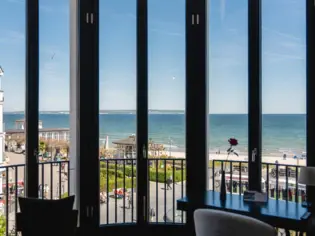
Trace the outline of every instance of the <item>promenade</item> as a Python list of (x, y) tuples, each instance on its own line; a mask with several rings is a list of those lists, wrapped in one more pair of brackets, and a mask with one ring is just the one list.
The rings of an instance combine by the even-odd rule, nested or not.
[[(184, 213), (176, 210), (176, 200), (186, 195), (186, 182), (181, 183), (181, 182), (171, 185), (174, 189), (165, 190), (165, 183), (150, 182), (149, 189), (149, 194), (150, 204), (149, 209), (153, 208), (155, 215), (150, 218), (150, 222), (164, 222), (164, 216), (167, 216), (168, 220), (178, 222), (185, 221)], [(130, 223), (136, 221), (137, 217), (136, 207), (137, 201), (137, 190), (135, 187), (133, 197), (133, 204), (131, 204), (130, 209), (126, 198), (124, 203), (124, 199), (116, 199), (110, 196), (108, 202), (100, 204), (100, 224)], [(47, 184), (49, 187), (48, 199), (49, 198), (51, 193), (54, 198), (58, 198), (60, 193), (59, 184), (59, 167), (53, 166), (51, 170), (51, 164), (45, 164), (43, 165), (39, 165), (39, 176), (41, 176), (42, 170), (44, 179), (43, 184)], [(7, 153), (6, 154), (10, 159), (9, 165), (21, 164), (25, 164), (25, 157), (23, 154)], [(61, 194), (68, 192), (68, 187), (67, 178), (62, 172), (61, 177)], [(9, 206), (9, 228), (11, 228), (14, 222), (15, 204)], [(19, 167), (18, 172), (18, 180), (24, 180), (25, 171), (24, 167)], [(9, 177), (10, 181), (15, 182), (15, 169), (9, 168)], [(212, 169), (209, 169), (209, 189), (212, 189)], [(289, 160), (283, 160), (285, 161), (291, 164), (292, 158)], [(240, 158), (233, 157), (228, 159), (232, 159), (240, 160)], [(39, 183), (42, 184), (42, 179), (39, 177)], [(264, 169), (263, 176), (267, 174)], [(217, 157), (213, 159), (222, 159)], [(131, 189), (129, 189), (129, 193), (131, 194)], [(223, 159), (223, 155), (219, 156)], [(270, 177), (270, 181), (274, 178)], [(112, 191), (108, 195), (112, 195)], [(51, 180), (53, 184), (51, 186)]]
[[(164, 222), (163, 216), (166, 214), (169, 220), (173, 221), (173, 209), (175, 214), (175, 222), (181, 222), (182, 212), (176, 210), (176, 200), (182, 197), (181, 195), (182, 189), (182, 183), (174, 184), (174, 190), (165, 190), (164, 183), (158, 183), (158, 187), (156, 189), (156, 183), (151, 181), (149, 187), (150, 189), (149, 194), (150, 204), (149, 209), (153, 208), (155, 212), (155, 216), (149, 220), (152, 222)], [(114, 198), (109, 198), (109, 202), (101, 204), (100, 209), (100, 224), (106, 224), (125, 223), (123, 222), (129, 223), (136, 221), (136, 198), (137, 194), (135, 189), (133, 200), (133, 221), (132, 220), (132, 207), (128, 208), (127, 198), (125, 201), (125, 209), (124, 206), (124, 199), (117, 199), (117, 206)], [(183, 196), (185, 196), (186, 187), (184, 181), (183, 186)]]

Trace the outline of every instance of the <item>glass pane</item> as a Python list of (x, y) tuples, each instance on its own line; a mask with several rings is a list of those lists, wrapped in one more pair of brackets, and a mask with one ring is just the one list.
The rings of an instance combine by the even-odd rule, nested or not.
[[(276, 197), (294, 200), (296, 196), (296, 178), (299, 170), (294, 166), (306, 165), (306, 73), (306, 44), (305, 39), (306, 35), (305, 6), (305, 1), (264, 0), (262, 3), (262, 89), (263, 105), (262, 110), (263, 114), (262, 125), (262, 161), (265, 163), (280, 164), (282, 165), (270, 165), (264, 164), (262, 173), (265, 180), (269, 175), (269, 187), (271, 196)], [(300, 185), (299, 198), (301, 200), (305, 187)], [(276, 186), (276, 178), (278, 177), (279, 186)], [(285, 176), (289, 176), (287, 183)], [(290, 167), (286, 167), (286, 165), (294, 165)], [(281, 11), (281, 18), (278, 12)]]
[(25, 151), (25, 136), (24, 129), (17, 128), (15, 121), (23, 118), (25, 109), (25, 39), (25, 5), (24, 1), (1, 1), (0, 14), (0, 27), (1, 31), (0, 42), (0, 166), (0, 219), (2, 223), (0, 227), (0, 231), (5, 232), (15, 232), (16, 224), (15, 217), (15, 213), (19, 210), (16, 204), (17, 196), (24, 196), (24, 175), (25, 165), (23, 150)]
[(185, 72), (185, 0), (179, 0), (171, 1), (167, 0), (148, 0), (148, 53), (149, 107), (149, 158), (148, 160), (150, 208), (150, 221), (154, 222), (183, 223), (185, 219), (184, 213), (176, 210), (176, 200), (185, 196), (185, 178), (186, 174), (185, 149), (185, 85), (186, 81)]
[[(219, 192), (221, 181), (221, 171), (225, 170), (227, 191), (238, 194), (248, 188), (248, 99), (248, 17), (248, 0), (231, 1), (211, 0), (209, 6), (209, 47), (210, 51), (209, 78), (209, 93), (210, 131), (209, 138), (210, 142), (209, 181), (209, 188)], [(235, 138), (238, 142), (238, 146), (233, 146), (227, 141), (231, 138)], [(228, 152), (228, 150), (233, 150), (233, 152)]]
[(136, 0), (102, 0), (100, 3), (100, 34), (99, 38), (100, 46), (99, 58), (100, 99), (100, 187), (100, 224), (104, 224), (131, 223), (136, 221), (136, 162), (136, 55)]
[(68, 196), (69, 184), (68, 178), (69, 162), (69, 117), (70, 91), (69, 62), (70, 58), (69, 39), (69, 6), (68, 2), (61, 0), (49, 1), (51, 0), (40, 0), (39, 3), (39, 122), (38, 126), (39, 130), (39, 146), (38, 155), (39, 181), (38, 192), (39, 198), (48, 199), (58, 199)]

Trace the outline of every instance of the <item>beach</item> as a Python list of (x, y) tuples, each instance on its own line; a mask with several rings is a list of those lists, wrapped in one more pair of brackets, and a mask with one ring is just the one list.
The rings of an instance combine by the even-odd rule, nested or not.
[[(273, 157), (281, 156), (285, 153), (289, 156), (300, 155), (306, 151), (306, 118), (305, 114), (283, 114), (279, 115), (265, 114), (262, 117), (262, 152), (264, 156)], [(222, 156), (228, 145), (227, 140), (232, 137), (238, 140), (237, 152), (241, 155), (245, 155), (248, 151), (248, 116), (245, 114), (209, 114), (208, 145), (210, 153), (214, 153), (221, 149)], [(148, 122), (148, 135), (150, 140), (157, 144), (163, 144), (166, 152), (184, 152), (186, 144), (186, 127), (185, 114), (171, 113), (165, 113), (157, 111), (154, 113), (149, 113)], [(100, 145), (104, 145), (107, 137), (109, 141), (108, 146), (113, 149), (116, 145), (112, 142), (119, 140), (124, 139), (137, 132), (137, 118), (134, 112), (114, 111), (109, 111), (108, 114), (100, 114), (99, 119), (99, 123)], [(70, 115), (63, 112), (46, 112), (40, 113), (39, 118), (42, 122), (43, 128), (48, 129), (53, 129), (64, 128), (69, 129), (70, 125)], [(5, 130), (15, 129), (15, 121), (24, 118), (24, 113), (4, 113)]]
[[(262, 156), (262, 162), (265, 163), (269, 163), (274, 164), (277, 160), (279, 164), (288, 165), (296, 165), (305, 166), (306, 164), (306, 159), (295, 159), (292, 157), (288, 157), (284, 160), (282, 156)], [(248, 161), (248, 156), (244, 155), (240, 155), (238, 156), (234, 155), (230, 155), (227, 160), (227, 155), (223, 153), (219, 154), (215, 154), (211, 153), (209, 155), (209, 160), (223, 160), (242, 161)], [(185, 152), (170, 152), (171, 156), (177, 158), (185, 158)]]

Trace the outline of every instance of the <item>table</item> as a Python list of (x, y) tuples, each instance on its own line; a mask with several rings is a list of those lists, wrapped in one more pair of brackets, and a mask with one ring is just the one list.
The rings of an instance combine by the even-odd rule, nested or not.
[[(291, 202), (282, 200), (268, 199), (268, 202), (263, 204), (261, 203), (248, 203), (243, 201), (243, 196), (238, 194), (231, 194), (227, 193), (226, 201), (221, 203), (220, 198), (220, 193), (213, 191), (206, 191), (205, 202), (204, 207), (206, 208), (220, 210), (234, 213), (249, 216), (258, 219), (271, 225), (275, 227), (305, 232), (308, 230), (308, 220), (302, 220), (301, 216), (307, 212), (307, 209), (302, 207), (300, 203)], [(177, 210), (187, 211), (188, 209), (189, 201), (186, 197), (181, 199), (177, 200)]]

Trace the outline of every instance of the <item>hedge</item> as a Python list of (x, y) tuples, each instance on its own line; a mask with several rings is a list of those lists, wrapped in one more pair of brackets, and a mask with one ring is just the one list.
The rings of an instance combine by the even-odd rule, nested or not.
[(109, 178), (108, 180), (108, 184), (107, 186), (107, 181), (106, 177), (101, 177), (100, 180), (100, 190), (102, 191), (106, 191), (106, 185), (107, 187), (107, 191), (110, 192), (114, 189), (117, 188), (124, 188), (122, 187), (129, 188), (135, 188), (136, 186), (136, 179), (134, 178), (132, 184), (132, 178), (125, 178), (125, 187), (124, 184), (124, 179), (122, 178), (117, 178), (117, 186), (116, 183), (115, 178)]
[[(156, 168), (150, 168), (149, 171), (149, 179), (150, 181), (159, 182), (165, 182), (165, 174), (167, 180), (171, 175), (175, 182), (181, 182), (182, 180), (182, 174), (183, 176), (183, 180), (187, 179), (186, 178), (186, 170), (175, 170), (174, 177), (173, 175), (173, 171), (168, 169), (165, 173), (164, 169), (160, 169), (156, 172)], [(107, 179), (107, 171), (108, 173), (109, 181), (115, 181), (116, 176), (117, 174), (117, 180), (120, 179), (123, 181), (124, 176), (122, 171), (117, 168), (116, 172), (115, 169), (109, 169), (101, 168), (100, 174), (101, 178)], [(126, 178), (127, 176), (126, 181), (130, 176), (131, 178), (131, 167), (126, 167), (125, 172)], [(133, 177), (135, 178), (136, 177), (136, 173), (134, 170), (134, 174)], [(129, 169), (128, 171), (126, 170)]]
[[(166, 178), (167, 179), (170, 178), (172, 176), (174, 182), (180, 182), (185, 180), (186, 178), (186, 170), (175, 170), (174, 175), (172, 170), (169, 170), (165, 172), (164, 170), (158, 170), (157, 172), (155, 168), (150, 168), (149, 179), (150, 181), (164, 183)], [(182, 178), (183, 175), (183, 180)]]
[[(131, 177), (133, 171), (133, 176), (136, 176), (137, 171), (136, 166), (126, 165), (125, 166), (125, 175)], [(120, 164), (117, 164), (117, 168), (115, 164), (109, 164), (108, 162), (108, 168), (109, 170), (113, 170), (115, 174), (115, 169), (116, 167), (118, 172), (123, 174), (124, 170), (124, 165)], [(106, 172), (107, 168), (107, 163), (101, 162), (100, 168), (105, 170)], [(110, 171), (109, 174), (111, 173)]]

